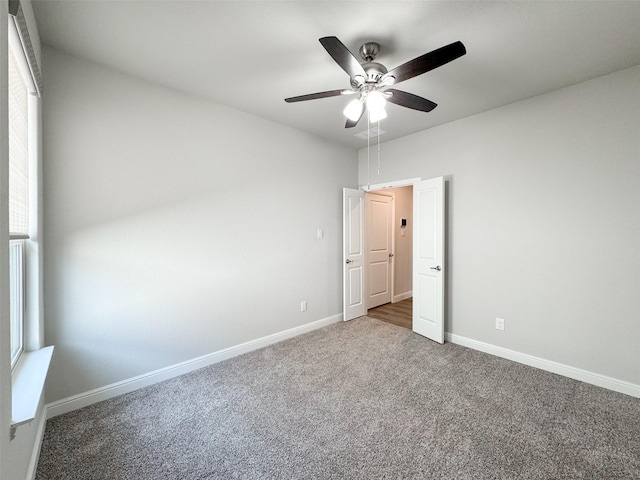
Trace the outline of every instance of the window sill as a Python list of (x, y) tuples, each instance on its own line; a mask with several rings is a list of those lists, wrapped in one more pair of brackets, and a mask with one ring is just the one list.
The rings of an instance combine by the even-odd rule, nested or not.
[(11, 437), (13, 438), (16, 428), (20, 425), (30, 422), (35, 419), (40, 401), (44, 388), (46, 378), (54, 348), (52, 345), (35, 351), (28, 352), (24, 352), (18, 362), (12, 375), (12, 406)]

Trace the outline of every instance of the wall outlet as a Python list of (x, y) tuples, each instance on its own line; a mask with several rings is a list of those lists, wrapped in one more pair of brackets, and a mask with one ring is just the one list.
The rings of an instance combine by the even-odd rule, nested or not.
[(495, 327), (497, 330), (501, 330), (504, 331), (505, 329), (505, 320), (501, 318), (496, 318), (495, 321)]
[(300, 311), (303, 312), (307, 310), (307, 301), (305, 300), (306, 301), (302, 301), (300, 305)]
[(317, 229), (317, 239), (322, 239), (324, 237), (324, 233), (323, 229)]

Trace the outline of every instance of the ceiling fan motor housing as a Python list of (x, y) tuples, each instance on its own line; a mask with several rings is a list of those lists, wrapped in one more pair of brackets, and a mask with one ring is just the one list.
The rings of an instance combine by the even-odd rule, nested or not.
[(375, 62), (367, 62), (362, 64), (362, 67), (366, 74), (366, 76), (364, 79), (359, 75), (351, 79), (351, 84), (353, 88), (359, 88), (365, 83), (369, 84), (373, 83), (377, 83), (384, 74), (388, 72), (385, 66), (379, 63)]
[(368, 62), (361, 65), (365, 71), (367, 75), (366, 81), (369, 83), (376, 83), (387, 71), (386, 67), (380, 63), (374, 62)]

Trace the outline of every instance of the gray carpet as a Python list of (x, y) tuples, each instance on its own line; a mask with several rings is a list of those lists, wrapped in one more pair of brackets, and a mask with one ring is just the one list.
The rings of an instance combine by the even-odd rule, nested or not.
[(440, 346), (405, 329), (366, 318), (331, 326), (47, 421), (36, 479), (341, 479), (412, 478), (445, 479), (640, 479), (640, 400), (451, 344)]

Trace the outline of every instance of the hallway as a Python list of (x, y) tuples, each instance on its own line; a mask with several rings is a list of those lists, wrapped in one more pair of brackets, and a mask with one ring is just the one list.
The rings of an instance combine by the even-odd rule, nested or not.
[(398, 326), (412, 330), (412, 298), (409, 298), (396, 303), (390, 303), (368, 310), (367, 316)]

